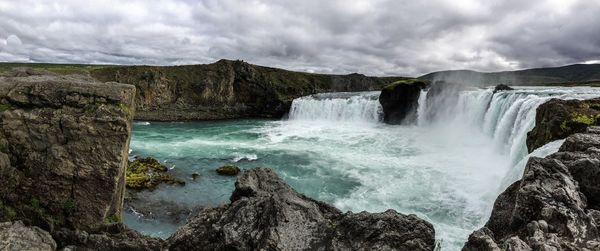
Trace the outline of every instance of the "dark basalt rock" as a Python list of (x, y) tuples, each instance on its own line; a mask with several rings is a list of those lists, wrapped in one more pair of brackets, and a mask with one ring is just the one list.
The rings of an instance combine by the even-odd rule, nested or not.
[(495, 93), (501, 91), (506, 91), (513, 90), (515, 89), (507, 85), (503, 84), (498, 84), (500, 85), (495, 86), (493, 93)]
[(600, 98), (586, 100), (568, 100), (552, 99), (541, 105), (537, 108), (536, 115), (536, 126), (528, 133), (526, 143), (530, 153), (537, 148), (542, 146), (554, 140), (563, 139), (572, 134), (585, 132), (587, 127), (599, 124), (600, 110)]
[(416, 79), (407, 79), (405, 80), (397, 81), (385, 87), (380, 94), (379, 101), (383, 108), (384, 120), (385, 123), (392, 124), (411, 123), (416, 120), (416, 111), (421, 90), (427, 87), (427, 82)]
[(342, 213), (337, 209), (322, 202), (311, 199), (293, 190), (278, 177), (271, 169), (257, 168), (245, 172), (238, 180), (231, 198), (231, 203), (220, 207), (204, 209), (186, 225), (182, 227), (168, 239), (169, 250), (433, 250), (435, 243), (433, 225), (413, 215), (404, 215), (391, 210), (381, 213)]
[(514, 183), (501, 194), (495, 202), (492, 214), (485, 227), (474, 232), (462, 250), (600, 250), (600, 223), (598, 219), (599, 198), (600, 162), (600, 135), (592, 133), (570, 135), (559, 151), (545, 158), (532, 157), (528, 162), (522, 179)]

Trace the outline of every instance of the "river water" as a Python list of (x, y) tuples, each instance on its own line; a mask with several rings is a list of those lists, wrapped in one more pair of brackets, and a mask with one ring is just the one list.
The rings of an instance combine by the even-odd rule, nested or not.
[[(282, 120), (238, 120), (207, 122), (135, 122), (131, 145), (132, 155), (156, 157), (171, 167), (174, 174), (187, 180), (186, 187), (163, 186), (154, 192), (143, 192), (140, 196), (147, 200), (190, 207), (203, 206), (214, 206), (228, 202), (236, 178), (216, 175), (214, 169), (222, 165), (234, 163), (244, 169), (260, 166), (271, 167), (289, 184), (298, 191), (316, 199), (325, 201), (343, 210), (381, 212), (390, 208), (405, 214), (415, 214), (435, 225), (437, 239), (443, 250), (459, 250), (470, 233), (483, 225), (488, 218), (496, 196), (521, 176), (527, 156), (525, 143), (526, 133), (535, 125), (535, 108), (550, 98), (580, 99), (600, 96), (600, 90), (591, 88), (555, 88), (525, 87), (512, 91), (493, 93), (491, 89), (475, 89), (456, 93), (452, 98), (444, 97), (428, 98), (425, 90), (419, 99), (418, 122), (411, 125), (388, 125), (381, 123), (381, 108), (378, 102), (378, 92), (342, 93), (319, 94), (294, 100), (289, 117)], [(125, 215), (126, 224), (147, 234), (166, 238), (183, 222), (174, 223), (130, 212)], [(562, 142), (557, 141), (536, 150), (532, 155), (543, 156), (556, 151)], [(191, 173), (200, 173), (200, 178), (191, 181)]]

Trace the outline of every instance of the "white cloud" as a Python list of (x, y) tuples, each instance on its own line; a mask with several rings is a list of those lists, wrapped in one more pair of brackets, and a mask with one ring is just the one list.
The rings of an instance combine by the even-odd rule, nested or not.
[[(600, 34), (595, 29), (600, 26), (600, 2), (580, 0), (548, 0), (538, 1), (504, 0), (481, 1), (469, 0), (400, 1), (386, 0), (329, 1), (311, 0), (302, 1), (282, 0), (277, 1), (257, 0), (202, 0), (132, 1), (106, 0), (98, 1), (0, 0), (0, 60), (13, 61), (142, 64), (178, 64), (209, 63), (221, 58), (242, 59), (253, 63), (306, 71), (334, 73), (358, 72), (375, 75), (416, 75), (438, 70), (467, 68), (484, 71), (507, 70), (528, 67), (568, 64), (600, 59)], [(18, 50), (8, 49), (10, 35), (22, 42)]]

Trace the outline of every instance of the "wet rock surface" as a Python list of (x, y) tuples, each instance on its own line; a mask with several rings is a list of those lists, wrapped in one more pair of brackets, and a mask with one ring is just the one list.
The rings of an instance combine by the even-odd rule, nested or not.
[(593, 133), (597, 128), (591, 128), (588, 133), (576, 134), (569, 136), (558, 152), (545, 158), (532, 157), (527, 164), (522, 179), (514, 183), (497, 198), (491, 216), (485, 227), (474, 232), (462, 250), (600, 250), (600, 233), (597, 209), (600, 205), (598, 198), (598, 182), (600, 178), (600, 134)]
[(382, 106), (384, 115), (384, 122), (390, 124), (412, 123), (416, 121), (416, 113), (418, 104), (418, 100), (422, 89), (426, 88), (428, 84), (425, 81), (416, 79), (409, 79), (405, 80), (401, 80), (393, 83), (383, 88), (379, 98), (379, 101)]
[(169, 250), (325, 250), (433, 250), (435, 243), (433, 225), (413, 215), (404, 215), (391, 210), (381, 213), (342, 213), (337, 209), (326, 204), (309, 198), (293, 190), (278, 177), (272, 170), (265, 168), (256, 168), (245, 172), (238, 180), (229, 204), (214, 208), (205, 208), (187, 224), (181, 228), (168, 239)]

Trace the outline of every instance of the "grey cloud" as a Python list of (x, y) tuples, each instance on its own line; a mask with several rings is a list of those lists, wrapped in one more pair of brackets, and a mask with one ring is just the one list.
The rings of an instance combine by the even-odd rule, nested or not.
[[(68, 0), (58, 1), (12, 0), (0, 0), (0, 61), (64, 62), (169, 65), (177, 64), (210, 63), (221, 58), (242, 59), (253, 63), (304, 71), (342, 74), (356, 72), (374, 75), (417, 75), (438, 70), (465, 68), (484, 71), (509, 70), (520, 68), (567, 64), (600, 59), (600, 34), (596, 30), (600, 23), (596, 17), (600, 10), (600, 2), (583, 0), (561, 1), (554, 0), (534, 1), (509, 0), (481, 1), (468, 0), (400, 1), (387, 0), (327, 1), (207, 0), (129, 1), (125, 3), (116, 0), (99, 2)], [(9, 45), (9, 37), (21, 40), (20, 46)]]

